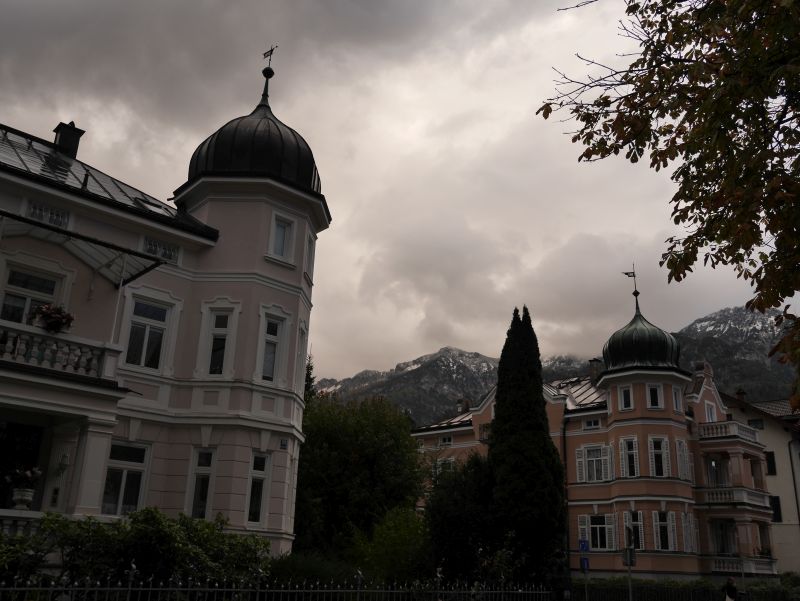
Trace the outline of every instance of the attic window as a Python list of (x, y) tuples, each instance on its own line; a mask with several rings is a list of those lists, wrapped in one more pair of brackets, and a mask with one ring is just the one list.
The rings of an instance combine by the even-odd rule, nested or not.
[(595, 429), (600, 428), (600, 418), (593, 418), (591, 419), (585, 419), (583, 428), (586, 430)]
[(172, 263), (177, 263), (180, 249), (178, 245), (168, 243), (163, 241), (148, 237), (145, 237), (144, 242), (144, 252), (163, 260)]
[(65, 210), (52, 207), (42, 203), (35, 203), (31, 202), (28, 207), (28, 216), (32, 219), (58, 227), (66, 227), (69, 221), (69, 212)]

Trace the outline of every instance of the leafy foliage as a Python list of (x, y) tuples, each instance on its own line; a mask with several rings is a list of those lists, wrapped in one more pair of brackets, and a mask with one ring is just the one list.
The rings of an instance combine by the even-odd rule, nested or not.
[(469, 581), (477, 578), (492, 579), (485, 561), (495, 547), (494, 522), (492, 518), (492, 494), (494, 480), (487, 458), (473, 453), (464, 464), (455, 464), (452, 470), (444, 471), (436, 477), (426, 504), (426, 516), (433, 546), (433, 558), (443, 577), (449, 580)]
[(75, 520), (56, 514), (48, 514), (43, 517), (35, 534), (31, 536), (0, 536), (0, 581), (31, 577), (48, 567), (47, 556), (56, 553), (60, 556), (60, 573), (56, 576), (73, 581), (127, 581), (132, 575), (137, 579), (167, 582), (171, 578), (186, 580), (191, 577), (196, 581), (217, 580), (254, 580), (266, 575), (269, 569), (269, 541), (262, 537), (224, 532), (225, 520), (219, 516), (214, 522), (194, 519), (183, 515), (174, 520), (152, 507), (129, 514), (128, 519), (105, 523), (91, 518)]
[(494, 417), (489, 442), (489, 461), (495, 477), (493, 512), (502, 537), (502, 544), (512, 560), (504, 577), (520, 582), (534, 580), (545, 583), (564, 574), (565, 495), (563, 465), (549, 434), (549, 426), (542, 390), (540, 353), (528, 310), (524, 306), (522, 320), (515, 309), (499, 363)]
[(419, 493), (421, 476), (415, 444), (410, 435), (410, 421), (399, 409), (382, 399), (340, 403), (334, 398), (320, 395), (306, 412), (304, 418), (305, 443), (302, 449), (299, 467), (295, 525), (296, 539), (293, 548), (301, 552), (318, 552), (327, 557), (342, 558), (351, 553), (357, 532), (371, 537), (373, 527), (394, 507), (412, 507)]
[(429, 578), (433, 576), (430, 559), (430, 539), (426, 522), (412, 507), (396, 507), (389, 510), (375, 526), (371, 537), (359, 535), (356, 542), (355, 553), (359, 565), (363, 566), (365, 574), (375, 581), (392, 582), (399, 582)]
[[(586, 64), (601, 71), (581, 82), (562, 74), (556, 94), (538, 110), (544, 118), (564, 108), (579, 125), (571, 140), (586, 147), (578, 159), (591, 161), (622, 153), (633, 163), (648, 155), (650, 167), (658, 170), (676, 162), (672, 178), (679, 186), (672, 199), (674, 224), (685, 226), (686, 237), (672, 236), (660, 263), (667, 266), (670, 280), (683, 280), (702, 254), (704, 265), (732, 265), (739, 276), (751, 282), (755, 290), (747, 308), (760, 311), (781, 306), (800, 289), (800, 46), (800, 3), (793, 0), (626, 0), (626, 20), (621, 23), (622, 34), (638, 43), (639, 51), (627, 67), (617, 68), (586, 60)], [(800, 320), (785, 307), (784, 318), (790, 326), (774, 350), (800, 371)], [(800, 378), (792, 400), (800, 408)]]

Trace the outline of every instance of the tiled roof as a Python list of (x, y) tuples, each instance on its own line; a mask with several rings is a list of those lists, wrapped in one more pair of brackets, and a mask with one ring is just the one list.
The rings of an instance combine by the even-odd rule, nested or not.
[(213, 240), (217, 239), (217, 231), (184, 213), (178, 212), (176, 208), (122, 182), (76, 159), (59, 152), (54, 144), (0, 123), (0, 169), (4, 171), (39, 181), (49, 186), (57, 188), (114, 206), (123, 210), (134, 213)]
[(766, 401), (751, 402), (750, 404), (754, 407), (776, 417), (796, 417), (800, 418), (800, 415), (795, 414), (790, 405), (788, 400), (772, 400)]

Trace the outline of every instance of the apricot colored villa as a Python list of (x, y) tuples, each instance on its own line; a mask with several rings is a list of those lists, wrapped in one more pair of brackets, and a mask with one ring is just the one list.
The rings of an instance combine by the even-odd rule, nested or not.
[[(165, 203), (98, 170), (76, 158), (82, 131), (73, 124), (59, 123), (53, 143), (0, 124), (0, 474), (37, 467), (44, 471), (39, 483), (0, 483), (0, 525), (5, 532), (24, 532), (43, 510), (73, 515), (120, 516), (147, 505), (206, 519), (222, 512), (233, 530), (259, 533), (270, 538), (274, 554), (290, 551), (293, 536), (294, 498), (304, 404), (302, 399), (317, 237), (332, 221), (312, 153), (303, 137), (274, 117), (268, 101), (268, 84), (273, 72), (268, 66), (262, 98), (250, 114), (228, 122), (199, 145), (191, 158), (186, 182), (175, 191), (174, 204)], [(32, 499), (20, 492), (32, 488)]]
[[(609, 338), (603, 350), (603, 361), (592, 360), (592, 376), (550, 382), (543, 387), (551, 437), (566, 466), (570, 568), (576, 573), (581, 569), (581, 557), (588, 558), (589, 574), (610, 575), (626, 572), (621, 550), (626, 544), (626, 527), (631, 527), (637, 562), (632, 572), (641, 576), (674, 575), (768, 575), (800, 568), (795, 546), (800, 530), (798, 520), (795, 424), (788, 407), (764, 407), (720, 394), (715, 385), (711, 365), (701, 364), (691, 373), (679, 366), (680, 347), (675, 337), (648, 322), (640, 311), (637, 291), (634, 318)], [(485, 453), (494, 409), (494, 389), (477, 404), (449, 420), (417, 429), (413, 434), (435, 470), (445, 469), (474, 452)]]

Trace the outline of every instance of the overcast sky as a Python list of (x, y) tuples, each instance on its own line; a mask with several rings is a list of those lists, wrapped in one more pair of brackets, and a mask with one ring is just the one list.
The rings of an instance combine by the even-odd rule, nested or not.
[(553, 92), (554, 66), (578, 76), (586, 72), (575, 52), (608, 62), (627, 47), (617, 35), (617, 22), (625, 7), (620, 0), (609, 0), (574, 11), (556, 11), (569, 2), (492, 0), (177, 0), (118, 1), (4, 0), (0, 25), (0, 121), (50, 140), (56, 123), (71, 120), (84, 129), (79, 158), (163, 200), (184, 182), (193, 148), (230, 118), (249, 113), (260, 98), (264, 49), (278, 43), (269, 100), (277, 117), (303, 134), (313, 150), (334, 222), (318, 242), (310, 339), (318, 376), (346, 377), (362, 369), (384, 369), (448, 345), (498, 357), (514, 306), (529, 305), (543, 354), (597, 355), (608, 336), (632, 317), (631, 281), (620, 274), (636, 262), (643, 314), (659, 327), (674, 331), (712, 311), (746, 302), (750, 290), (729, 271), (698, 270), (683, 283), (667, 285), (667, 273), (657, 265), (667, 237), (674, 233), (668, 201), (675, 187), (667, 176), (617, 158), (590, 164), (576, 162), (581, 149), (565, 135), (574, 125), (534, 116), (536, 110)]

